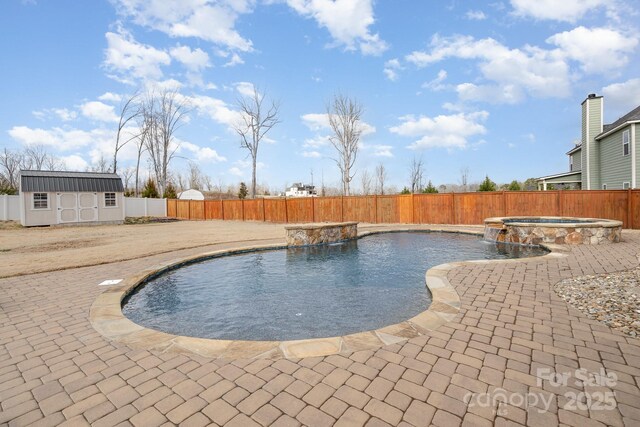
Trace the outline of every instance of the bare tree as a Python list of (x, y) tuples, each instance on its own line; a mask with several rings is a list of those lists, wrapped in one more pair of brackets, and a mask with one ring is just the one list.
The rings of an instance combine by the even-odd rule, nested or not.
[(148, 95), (143, 112), (146, 117), (144, 122), (148, 122), (147, 136), (144, 138), (146, 147), (157, 183), (160, 195), (164, 194), (167, 186), (169, 174), (169, 165), (180, 145), (175, 142), (175, 133), (181, 126), (187, 118), (187, 106), (176, 91), (164, 89), (158, 95), (152, 92)]
[(460, 175), (461, 175), (460, 179), (460, 183), (462, 187), (462, 191), (465, 192), (467, 191), (469, 173), (469, 169), (468, 167), (464, 167), (460, 169)]
[(44, 158), (44, 163), (42, 169), (50, 171), (56, 171), (67, 170), (67, 166), (65, 162), (57, 157), (49, 154)]
[(109, 166), (107, 161), (103, 154), (101, 154), (99, 159), (95, 162), (89, 167), (87, 169), (92, 172), (95, 172), (104, 173), (109, 171)]
[(211, 192), (214, 188), (214, 186), (212, 180), (210, 176), (205, 174), (202, 178), (203, 182), (204, 188), (206, 188), (206, 191)]
[(151, 128), (155, 121), (153, 117), (153, 109), (148, 96), (140, 103), (140, 114), (138, 117), (138, 137), (136, 141), (137, 157), (135, 171), (135, 196), (139, 198), (139, 181), (140, 163), (143, 153), (146, 149), (147, 144), (146, 141), (151, 137)]
[(5, 148), (0, 154), (0, 167), (2, 168), (0, 171), (0, 176), (5, 183), (5, 185), (14, 190), (17, 190), (19, 186), (18, 179), (19, 174), (24, 158), (22, 154), (18, 152), (13, 152)]
[(25, 169), (34, 170), (43, 170), (46, 160), (49, 155), (44, 146), (40, 145), (33, 145), (26, 148), (24, 156)]
[(277, 124), (281, 122), (278, 118), (279, 104), (272, 101), (268, 109), (263, 105), (265, 98), (265, 93), (261, 94), (255, 86), (252, 96), (239, 98), (237, 104), (241, 114), (241, 121), (234, 126), (235, 131), (238, 133), (241, 139), (241, 147), (247, 149), (252, 160), (252, 179), (250, 191), (251, 198), (254, 198), (256, 194), (256, 170), (258, 150), (262, 138)]
[(117, 156), (119, 151), (132, 140), (136, 139), (140, 135), (123, 135), (125, 127), (132, 121), (134, 121), (143, 111), (137, 103), (138, 99), (138, 94), (136, 93), (127, 99), (125, 103), (121, 106), (118, 126), (116, 135), (116, 139), (112, 167), (113, 174), (117, 172)]
[(361, 172), (360, 176), (361, 180), (362, 192), (363, 195), (367, 195), (371, 194), (372, 178), (367, 169), (365, 169)]
[(123, 180), (125, 191), (130, 191), (130, 185), (131, 181), (134, 176), (135, 172), (135, 168), (129, 167), (122, 169), (121, 170), (119, 174), (122, 178)]
[(348, 196), (350, 193), (350, 183), (354, 176), (351, 171), (357, 157), (359, 141), (362, 131), (361, 117), (363, 112), (363, 107), (357, 101), (342, 95), (335, 95), (332, 102), (326, 109), (330, 126), (334, 133), (329, 139), (332, 144), (339, 154), (334, 160), (340, 169), (343, 189), (343, 194)]
[(411, 193), (416, 193), (421, 191), (423, 184), (423, 165), (422, 158), (417, 160), (414, 156), (411, 166), (410, 171)]
[(197, 190), (201, 190), (203, 186), (203, 175), (198, 165), (195, 162), (191, 161), (189, 163), (189, 176), (188, 180), (189, 184), (189, 188), (195, 189)]
[(387, 177), (387, 173), (384, 164), (381, 162), (376, 168), (375, 172), (376, 182), (376, 193), (383, 195), (385, 194), (385, 182)]

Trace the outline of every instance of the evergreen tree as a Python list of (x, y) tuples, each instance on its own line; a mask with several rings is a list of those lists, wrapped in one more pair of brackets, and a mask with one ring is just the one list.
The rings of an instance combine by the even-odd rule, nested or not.
[(487, 192), (496, 191), (496, 184), (487, 175), (484, 181), (479, 185), (478, 190), (478, 191), (482, 191)]
[(520, 184), (517, 180), (513, 180), (508, 186), (507, 189), (510, 191), (521, 191), (521, 189), (522, 189)]
[(238, 198), (243, 199), (245, 199), (246, 198), (248, 194), (248, 190), (246, 184), (243, 182), (241, 182), (238, 194)]
[(432, 184), (431, 180), (429, 180), (427, 187), (424, 188), (422, 192), (425, 193), (439, 193), (438, 189)]
[(154, 180), (151, 178), (149, 178), (146, 183), (142, 191), (141, 196), (144, 198), (159, 198), (159, 194)]
[(409, 188), (405, 186), (401, 192), (399, 193), (402, 195), (412, 194), (411, 193), (411, 192)]
[(167, 186), (163, 195), (163, 198), (170, 199), (176, 199), (178, 198), (176, 189), (173, 183), (169, 182), (168, 184), (167, 182)]

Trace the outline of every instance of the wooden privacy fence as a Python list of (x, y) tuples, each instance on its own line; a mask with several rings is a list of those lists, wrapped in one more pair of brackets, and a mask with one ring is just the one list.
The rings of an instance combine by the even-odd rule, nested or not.
[(482, 224), (485, 218), (499, 216), (561, 216), (603, 218), (623, 221), (625, 228), (640, 228), (640, 190), (594, 190), (586, 191), (559, 191), (446, 193), (438, 194), (386, 195), (336, 197), (278, 198), (243, 200), (167, 200), (167, 216), (181, 219), (198, 220), (226, 220), (259, 221), (286, 223), (355, 221), (370, 223), (460, 224)]

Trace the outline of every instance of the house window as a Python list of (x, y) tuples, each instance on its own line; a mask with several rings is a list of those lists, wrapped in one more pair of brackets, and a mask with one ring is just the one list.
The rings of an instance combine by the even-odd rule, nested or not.
[(629, 130), (625, 130), (622, 135), (623, 147), (623, 156), (628, 156), (630, 153), (630, 132)]
[(607, 184), (602, 184), (602, 190), (607, 190)]
[(34, 193), (33, 196), (33, 209), (48, 209), (48, 193)]
[(628, 189), (630, 188), (630, 182), (623, 182), (623, 189), (627, 190)]
[(105, 207), (115, 207), (117, 206), (116, 201), (116, 193), (105, 193)]

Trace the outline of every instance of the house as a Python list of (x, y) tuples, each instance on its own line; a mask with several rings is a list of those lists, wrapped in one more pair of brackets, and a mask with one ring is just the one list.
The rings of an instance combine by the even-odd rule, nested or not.
[(121, 178), (114, 173), (71, 172), (49, 171), (36, 171), (22, 170), (20, 174), (20, 221), (23, 226), (36, 226), (66, 224), (115, 223), (122, 223), (125, 217), (124, 190)]
[(576, 187), (585, 190), (591, 190), (634, 189), (638, 188), (638, 166), (640, 162), (638, 126), (640, 122), (640, 105), (611, 124), (603, 124), (604, 108), (604, 98), (591, 93), (582, 104), (582, 133), (581, 142), (565, 154), (569, 155), (569, 172), (542, 177), (537, 179), (539, 189), (546, 190), (550, 184)]
[(198, 190), (194, 189), (188, 189), (178, 194), (178, 199), (185, 200), (204, 200), (205, 198), (203, 193)]
[(285, 197), (317, 197), (317, 193), (315, 189), (315, 186), (311, 185), (304, 185), (301, 183), (294, 183), (285, 193)]

